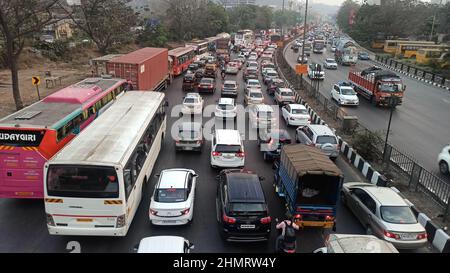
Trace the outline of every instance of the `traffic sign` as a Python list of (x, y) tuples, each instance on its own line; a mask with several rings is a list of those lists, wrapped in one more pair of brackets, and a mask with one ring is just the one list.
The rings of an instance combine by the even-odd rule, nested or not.
[(40, 77), (36, 76), (33, 76), (32, 79), (32, 83), (35, 87), (36, 86), (40, 85)]
[(297, 64), (296, 67), (296, 74), (298, 75), (303, 74), (307, 74), (307, 64)]

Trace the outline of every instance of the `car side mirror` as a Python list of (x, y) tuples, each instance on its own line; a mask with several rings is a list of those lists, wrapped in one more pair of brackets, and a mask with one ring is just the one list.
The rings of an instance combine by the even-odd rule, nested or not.
[(194, 174), (193, 177), (197, 177), (196, 178), (200, 176), (198, 174)]
[(134, 251), (137, 252), (139, 248), (139, 244), (136, 244), (133, 248)]
[(406, 85), (403, 85), (403, 88), (402, 88), (404, 92), (406, 89)]
[(220, 179), (220, 175), (217, 175), (215, 178), (215, 180), (219, 181)]
[(160, 177), (160, 174), (156, 174), (155, 177), (158, 178)]
[(164, 106), (167, 107), (169, 106), (169, 102), (167, 101), (165, 101)]
[(189, 242), (189, 249), (191, 249), (191, 250), (195, 248), (195, 245), (193, 243)]

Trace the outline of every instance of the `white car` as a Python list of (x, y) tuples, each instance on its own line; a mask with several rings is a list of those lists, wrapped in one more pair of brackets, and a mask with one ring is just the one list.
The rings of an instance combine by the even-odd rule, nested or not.
[(288, 126), (303, 126), (307, 125), (311, 123), (311, 118), (305, 106), (300, 104), (289, 104), (282, 107), (282, 115)]
[(336, 59), (331, 58), (327, 58), (324, 62), (323, 64), (325, 68), (330, 69), (337, 69), (338, 66), (335, 60)]
[(274, 97), (275, 101), (280, 105), (283, 105), (289, 103), (293, 103), (297, 102), (294, 100), (296, 100), (294, 92), (289, 88), (278, 88), (275, 90)]
[(320, 64), (312, 63), (308, 65), (308, 69), (307, 70), (308, 76), (310, 79), (323, 80), (325, 79), (325, 73), (323, 70), (321, 65)]
[(144, 238), (140, 241), (139, 246), (135, 247), (137, 253), (190, 253), (190, 250), (194, 249), (194, 245), (186, 239), (182, 237), (176, 236), (153, 236)]
[(238, 54), (238, 58), (242, 58), (246, 59), (246, 55), (244, 51), (243, 53), (242, 51)]
[(218, 118), (222, 118), (224, 119), (229, 118), (233, 118), (233, 119), (237, 117), (237, 109), (235, 99), (231, 98), (220, 98), (216, 107), (215, 113), (215, 117)]
[(192, 114), (197, 115), (202, 114), (204, 103), (204, 101), (202, 97), (197, 93), (187, 93), (186, 97), (183, 99), (182, 114), (185, 115), (190, 115)]
[(194, 170), (186, 169), (167, 169), (162, 171), (156, 184), (154, 192), (150, 203), (149, 214), (150, 222), (154, 225), (184, 225), (190, 223), (193, 218), (195, 193), (196, 187), (196, 180), (198, 176)]
[(239, 65), (235, 62), (229, 62), (226, 68), (225, 73), (230, 74), (238, 74), (239, 72)]
[(264, 103), (264, 97), (262, 93), (261, 89), (255, 88), (249, 88), (251, 89), (246, 89), (244, 95), (244, 104), (247, 105), (260, 104)]
[(353, 89), (353, 87), (348, 84), (344, 83), (339, 83), (334, 85), (331, 91), (331, 97), (340, 105), (351, 105), (358, 106), (359, 104), (359, 100), (357, 94)]
[(245, 163), (245, 154), (243, 142), (241, 139), (240, 132), (237, 130), (223, 129), (219, 129), (214, 132), (212, 141), (211, 142), (211, 168), (237, 168), (244, 167)]
[(261, 85), (259, 81), (260, 80), (254, 79), (248, 79), (246, 83), (245, 90), (253, 89), (257, 89), (261, 90)]
[(253, 129), (254, 128), (275, 128), (276, 126), (276, 119), (274, 111), (272, 107), (272, 106), (264, 104), (255, 104), (257, 105), (252, 105), (249, 110), (249, 121)]
[(250, 54), (249, 58), (248, 56), (248, 61), (257, 61), (258, 57), (257, 53), (252, 54), (254, 53)]
[(449, 174), (450, 158), (450, 144), (446, 146), (442, 149), (442, 150), (438, 157), (439, 168), (441, 173), (444, 174)]

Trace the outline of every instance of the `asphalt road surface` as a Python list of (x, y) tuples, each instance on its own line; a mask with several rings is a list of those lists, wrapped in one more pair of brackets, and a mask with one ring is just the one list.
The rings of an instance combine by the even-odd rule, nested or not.
[[(148, 215), (148, 210), (150, 199), (156, 179), (153, 175), (145, 196), (142, 201), (126, 237), (98, 237), (50, 236), (46, 228), (44, 207), (43, 200), (24, 200), (4, 199), (0, 200), (0, 252), (70, 252), (67, 248), (67, 244), (72, 241), (80, 242), (81, 252), (98, 253), (123, 252), (133, 252), (133, 248), (143, 237), (159, 235), (173, 235), (182, 236), (192, 241), (195, 245), (193, 252), (208, 253), (250, 253), (273, 252), (275, 239), (277, 235), (273, 220), (271, 239), (268, 243), (228, 243), (223, 241), (219, 235), (215, 208), (216, 178), (218, 171), (210, 168), (210, 142), (206, 142), (202, 153), (191, 152), (175, 153), (174, 142), (170, 137), (166, 137), (163, 147), (152, 174), (157, 174), (163, 169), (180, 167), (193, 169), (199, 174), (194, 212), (194, 221), (190, 226), (172, 227), (158, 227), (150, 226)], [(285, 210), (281, 199), (275, 195), (273, 185), (273, 174), (271, 164), (264, 162), (262, 155), (258, 148), (256, 141), (245, 140), (246, 160), (246, 168), (254, 171), (266, 179), (262, 182), (272, 219), (284, 219)], [(320, 229), (303, 229), (298, 232), (298, 240), (297, 251), (301, 253), (307, 253), (323, 246), (324, 238), (330, 231), (324, 231)], [(366, 231), (348, 209), (339, 205), (337, 219), (337, 233), (356, 234), (362, 234)], [(182, 78), (178, 77), (165, 92), (171, 108), (180, 103), (185, 93), (181, 90)], [(338, 158), (336, 163), (345, 175), (345, 182), (364, 180), (343, 158)], [(206, 104), (216, 104), (216, 100), (220, 97), (220, 87), (222, 82), (218, 76), (217, 85), (217, 91), (213, 95), (203, 95)], [(238, 103), (243, 103), (243, 84), (242, 71), (236, 76), (227, 75), (226, 79), (237, 79), (241, 88), (238, 98)], [(173, 123), (179, 118), (177, 117), (168, 118), (168, 132)], [(274, 104), (272, 99), (268, 97), (263, 86), (266, 103)], [(427, 247), (412, 252), (429, 252), (434, 250)], [(295, 137), (294, 128), (289, 128), (290, 136)], [(285, 128), (285, 122), (280, 121), (281, 128)]]
[[(444, 89), (429, 85), (398, 73), (401, 77), (403, 82), (406, 86), (406, 91), (404, 95), (403, 104), (397, 107), (393, 114), (389, 141), (402, 151), (408, 153), (420, 163), (423, 167), (436, 174), (443, 179), (450, 182), (450, 178), (439, 173), (437, 157), (444, 146), (450, 142), (450, 92)], [(369, 101), (361, 97), (359, 107), (344, 107), (346, 114), (358, 117), (358, 121), (368, 129), (386, 132), (390, 113), (390, 109), (372, 106)], [(333, 85), (342, 80), (348, 80), (349, 69), (361, 70), (377, 63), (370, 61), (358, 61), (355, 67), (339, 66), (337, 70), (325, 70), (325, 79), (320, 85), (320, 91), (326, 98), (331, 98), (330, 93)], [(323, 54), (311, 53), (308, 62), (322, 63), (326, 58), (334, 58), (334, 53), (330, 51), (329, 45)], [(298, 53), (294, 53), (289, 44), (284, 54), (291, 67), (295, 67), (297, 58), (301, 53), (301, 47)]]

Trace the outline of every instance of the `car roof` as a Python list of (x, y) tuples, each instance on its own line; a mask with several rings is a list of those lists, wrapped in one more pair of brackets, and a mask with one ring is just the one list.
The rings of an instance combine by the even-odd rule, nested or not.
[(327, 58), (326, 61), (329, 61), (336, 62), (335, 59), (331, 58)]
[(288, 131), (284, 129), (274, 129), (276, 130), (272, 130), (267, 134), (274, 138), (280, 138), (291, 139), (291, 137)]
[(183, 237), (175, 236), (153, 236), (151, 237), (147, 237), (142, 239), (139, 244), (138, 253), (184, 253), (184, 246), (185, 240)]
[(325, 125), (311, 124), (313, 125), (308, 125), (311, 129), (311, 130), (315, 132), (316, 135), (330, 135), (335, 136), (335, 135), (331, 129), (327, 126)]
[(253, 82), (257, 83), (256, 82), (259, 84), (259, 80), (257, 79), (249, 79), (248, 78), (247, 83)]
[(200, 94), (196, 93), (188, 93), (187, 92), (186, 97), (200, 97)]
[(234, 99), (232, 98), (220, 98), (218, 104), (233, 104), (234, 106)]
[(191, 171), (187, 169), (166, 169), (161, 172), (160, 180), (158, 184), (158, 188), (185, 188), (187, 174)]
[(215, 131), (216, 139), (216, 144), (220, 144), (241, 145), (241, 141), (240, 134), (238, 130), (224, 129), (219, 129)]
[(393, 190), (391, 188), (385, 187), (364, 187), (364, 190), (368, 192), (373, 197), (378, 200), (379, 203), (383, 206), (408, 206), (408, 205), (402, 197)]
[(306, 107), (304, 105), (300, 104), (289, 104), (290, 108), (293, 109), (306, 109)]
[(279, 88), (280, 91), (285, 92), (293, 92), (293, 90), (289, 88)]
[(207, 80), (210, 81), (214, 81), (214, 79), (212, 78), (204, 77), (200, 80), (203, 81)]
[(265, 203), (265, 199), (261, 184), (257, 175), (252, 173), (244, 172), (226, 172), (227, 177), (228, 191), (228, 198), (229, 202), (261, 202)]
[(367, 253), (375, 251), (370, 245), (376, 243), (377, 248), (375, 250), (376, 252), (385, 253), (398, 253), (395, 247), (389, 242), (380, 239), (372, 235), (365, 235), (343, 234), (330, 234), (327, 241), (327, 245), (332, 248), (334, 252), (339, 253)]
[(179, 129), (189, 129), (200, 130), (202, 126), (203, 125), (199, 122), (181, 122), (183, 123), (179, 123), (178, 126)]
[(233, 80), (227, 80), (223, 83), (226, 84), (237, 84), (237, 82)]
[(258, 104), (254, 106), (255, 108), (255, 110), (260, 111), (269, 112), (273, 112), (273, 108), (269, 105), (265, 104)]

